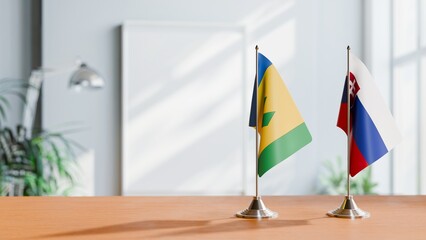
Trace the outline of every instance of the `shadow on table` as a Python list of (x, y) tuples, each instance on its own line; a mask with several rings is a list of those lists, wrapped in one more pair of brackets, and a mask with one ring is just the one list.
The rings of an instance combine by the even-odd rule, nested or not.
[(152, 236), (155, 237), (178, 236), (182, 236), (194, 234), (199, 234), (222, 233), (226, 232), (249, 231), (262, 229), (281, 228), (308, 225), (310, 220), (256, 220), (240, 219), (236, 219), (230, 223), (229, 221), (221, 223), (213, 224), (208, 224), (201, 226), (197, 228), (193, 228), (184, 230), (180, 230)]
[[(126, 223), (94, 228), (90, 228), (81, 230), (64, 232), (40, 236), (37, 238), (53, 238), (74, 236), (74, 237), (87, 235), (108, 234), (130, 232), (165, 229), (170, 229), (189, 228), (184, 230), (176, 230), (171, 232), (150, 236), (153, 237), (180, 236), (190, 235), (195, 233), (198, 234), (203, 234), (249, 230), (277, 228), (300, 226), (309, 224), (309, 220), (261, 220), (263, 221), (232, 218), (233, 219), (230, 223), (230, 219), (208, 220), (150, 220)], [(226, 221), (217, 223), (219, 221)]]
[(208, 224), (209, 221), (202, 221), (198, 220), (194, 221), (184, 220), (145, 220), (147, 221), (142, 221), (126, 223), (106, 226), (105, 227), (91, 228), (81, 230), (64, 232), (60, 233), (39, 236), (39, 238), (52, 238), (59, 237), (78, 236), (89, 235), (106, 234), (126, 232), (139, 231), (153, 230), (158, 229), (169, 229), (176, 228), (193, 227), (202, 226)]

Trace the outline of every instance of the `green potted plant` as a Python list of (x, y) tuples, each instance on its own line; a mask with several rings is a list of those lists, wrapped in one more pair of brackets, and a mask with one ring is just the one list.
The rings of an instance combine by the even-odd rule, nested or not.
[(3, 123), (7, 117), (7, 110), (10, 110), (10, 105), (9, 96), (13, 96), (18, 97), (27, 105), (24, 91), (31, 87), (30, 85), (16, 80), (0, 80), (0, 195), (7, 196), (30, 196), (53, 195), (68, 195), (70, 191), (75, 185), (75, 181), (73, 171), (77, 166), (74, 149), (82, 147), (64, 135), (73, 131), (65, 130), (56, 132), (46, 131), (35, 131), (30, 138), (27, 132), (33, 129), (27, 129), (21, 125), (18, 125), (15, 130), (5, 127)]
[[(345, 195), (347, 190), (347, 171), (346, 167), (341, 158), (342, 157), (337, 157), (336, 161), (328, 161), (324, 162), (324, 166), (322, 174), (320, 177), (320, 185), (317, 193), (323, 194), (340, 195)], [(373, 168), (369, 167), (361, 172), (354, 178), (351, 179), (350, 183), (351, 193), (357, 195), (365, 195), (378, 194), (375, 190), (378, 184), (372, 180), (372, 169)]]

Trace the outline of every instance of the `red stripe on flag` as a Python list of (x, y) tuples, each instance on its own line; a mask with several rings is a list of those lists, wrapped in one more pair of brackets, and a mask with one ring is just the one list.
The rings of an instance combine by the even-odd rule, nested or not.
[(362, 170), (368, 166), (368, 164), (367, 162), (361, 153), (353, 137), (351, 139), (351, 152), (350, 171), (350, 175), (353, 177)]
[(347, 132), (347, 103), (341, 103), (341, 104), (338, 117), (337, 126), (342, 129), (346, 134)]

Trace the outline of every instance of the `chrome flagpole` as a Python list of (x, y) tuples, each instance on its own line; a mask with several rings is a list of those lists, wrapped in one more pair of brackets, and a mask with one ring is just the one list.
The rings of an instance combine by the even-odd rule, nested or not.
[(351, 153), (350, 149), (351, 143), (351, 134), (352, 136), (351, 127), (351, 91), (350, 68), (349, 56), (350, 52), (350, 46), (347, 46), (347, 74), (346, 78), (347, 84), (346, 83), (347, 93), (347, 193), (343, 202), (340, 207), (334, 210), (328, 212), (327, 215), (332, 217), (347, 218), (352, 218), (350, 219), (359, 218), (369, 218), (370, 214), (360, 209), (355, 202), (352, 195), (350, 193), (350, 173)]
[(351, 196), (350, 193), (350, 160), (351, 156), (350, 152), (351, 140), (351, 99), (350, 76), (350, 68), (349, 61), (350, 63), (349, 57), (350, 51), (350, 47), (348, 44), (347, 49), (347, 77), (346, 75), (347, 81), (346, 87), (347, 89), (347, 105), (348, 103), (347, 112), (347, 196)]
[(259, 151), (259, 145), (258, 118), (259, 113), (258, 94), (258, 88), (259, 84), (258, 73), (258, 49), (259, 49), (258, 45), (255, 46), (256, 54), (256, 73), (255, 77), (256, 87), (255, 86), (256, 92), (256, 97), (255, 95), (256, 103), (256, 124), (255, 131), (256, 129), (255, 135), (256, 143), (255, 141), (256, 157), (256, 170), (255, 174), (256, 178), (256, 198), (259, 198), (258, 181), (259, 180), (258, 169), (259, 163), (258, 165)]
[(278, 216), (278, 214), (268, 209), (263, 202), (259, 194), (258, 182), (259, 182), (258, 168), (259, 150), (259, 144), (258, 121), (259, 110), (258, 97), (258, 88), (259, 84), (258, 73), (258, 50), (259, 48), (257, 44), (255, 47), (256, 53), (256, 68), (255, 83), (256, 81), (255, 89), (256, 93), (255, 97), (256, 105), (256, 144), (256, 173), (255, 171), (256, 177), (256, 191), (252, 201), (248, 208), (244, 210), (237, 213), (236, 216), (242, 218), (254, 218), (258, 219), (267, 218), (274, 218)]

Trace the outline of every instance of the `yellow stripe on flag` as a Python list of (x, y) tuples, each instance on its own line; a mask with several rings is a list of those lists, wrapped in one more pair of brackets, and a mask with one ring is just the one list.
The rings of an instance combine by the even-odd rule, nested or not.
[[(259, 124), (259, 131), (261, 137), (259, 153), (261, 152), (270, 144), (304, 122), (288, 90), (275, 67), (271, 64), (266, 70), (258, 90), (259, 92), (258, 96), (259, 110), (258, 120)], [(265, 127), (262, 122), (264, 114), (274, 112), (272, 119)]]

